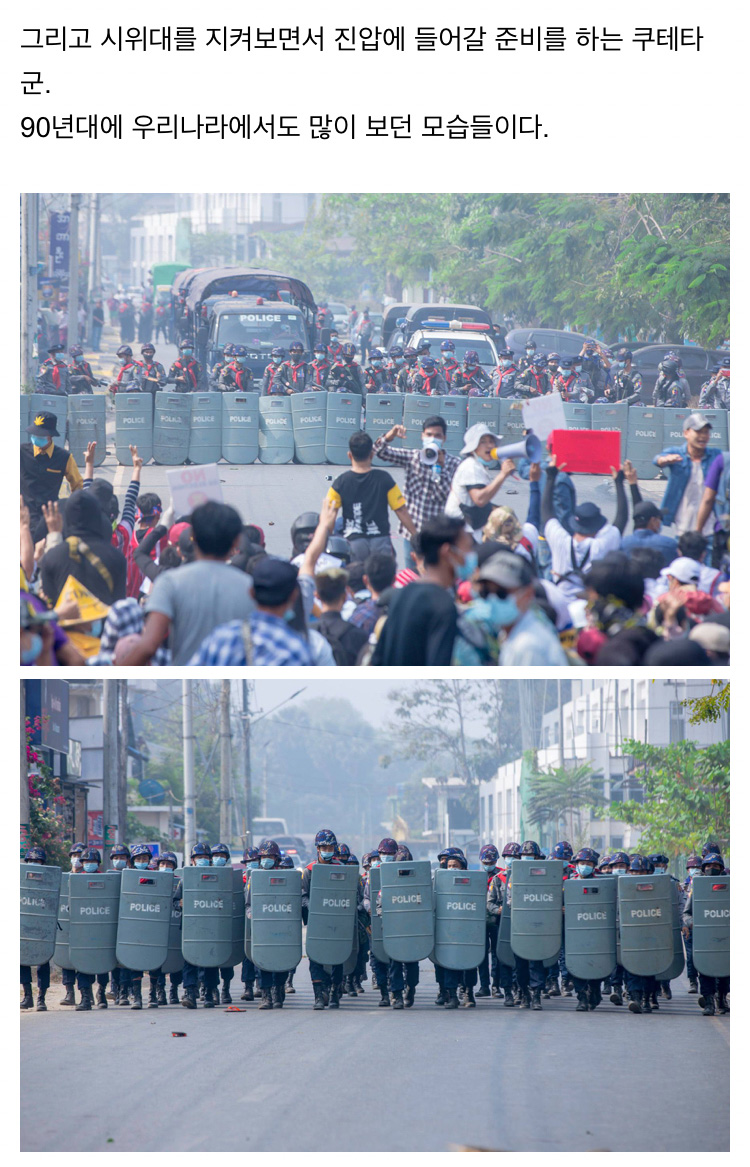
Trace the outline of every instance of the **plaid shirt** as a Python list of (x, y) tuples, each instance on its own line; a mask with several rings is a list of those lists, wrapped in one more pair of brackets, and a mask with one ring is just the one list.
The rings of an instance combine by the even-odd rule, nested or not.
[[(417, 530), (421, 530), (427, 521), (443, 513), (454, 473), (462, 460), (458, 457), (446, 452), (442, 472), (437, 476), (432, 467), (424, 465), (420, 459), (421, 450), (396, 448), (386, 443), (384, 435), (374, 442), (374, 452), (385, 461), (406, 468), (406, 481), (404, 492), (409, 513)], [(401, 525), (400, 533), (408, 537), (408, 533)]]
[[(253, 665), (266, 666), (281, 666), (312, 665), (314, 661), (307, 643), (280, 618), (260, 611), (254, 611), (249, 618), (253, 647)], [(190, 665), (217, 666), (242, 666), (247, 664), (245, 645), (242, 632), (242, 621), (236, 620), (216, 628), (203, 642), (200, 648), (189, 661)]]
[[(113, 665), (117, 641), (130, 635), (139, 635), (143, 632), (145, 620), (144, 610), (133, 597), (114, 602), (110, 609), (104, 622), (98, 655), (88, 660), (88, 665)], [(171, 663), (171, 652), (164, 646), (160, 646), (156, 651), (151, 663), (155, 665), (167, 665)]]

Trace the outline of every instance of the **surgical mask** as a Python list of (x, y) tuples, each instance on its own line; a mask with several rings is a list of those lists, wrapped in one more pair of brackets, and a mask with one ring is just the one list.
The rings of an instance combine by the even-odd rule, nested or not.
[(126, 859), (112, 859), (112, 865), (115, 870), (122, 870), (126, 867), (127, 863)]
[(260, 860), (254, 860), (249, 862), (248, 867), (251, 869), (258, 869), (260, 866)]
[(42, 435), (31, 435), (31, 443), (35, 446), (41, 448), (46, 447), (50, 440), (48, 436)]
[(280, 356), (274, 356), (272, 359), (273, 363), (277, 365), (281, 363), (282, 359)]
[(532, 356), (535, 352), (535, 348), (526, 348), (526, 353), (528, 356)]
[(136, 869), (143, 870), (148, 868), (148, 861), (135, 861), (134, 866)]
[(83, 864), (84, 871), (87, 873), (92, 873), (97, 872), (98, 864), (94, 862), (87, 862)]
[(503, 368), (508, 368), (512, 366), (512, 360), (506, 359), (502, 359), (500, 363)]
[(160, 873), (170, 873), (174, 870), (172, 868), (167, 866), (163, 866), (158, 869)]
[(201, 857), (196, 859), (196, 866), (206, 867), (210, 865), (210, 859), (206, 857)]
[(454, 353), (450, 351), (447, 351), (442, 354), (442, 362), (446, 363), (454, 358)]
[(455, 566), (455, 573), (458, 579), (462, 581), (469, 580), (476, 569), (478, 565), (478, 556), (476, 551), (472, 550), (465, 553), (463, 562)]
[(240, 365), (245, 365), (247, 358), (243, 356), (235, 358), (236, 362)]
[(662, 874), (667, 872), (667, 867), (660, 865), (655, 867), (655, 874)]
[(370, 868), (371, 869), (379, 868), (381, 865), (380, 859), (379, 858), (371, 861)]
[(577, 874), (581, 876), (588, 876), (592, 874), (594, 870), (594, 866), (587, 864), (577, 864), (576, 867)]
[(395, 856), (388, 854), (380, 854), (379, 857), (381, 863), (385, 863), (395, 861)]
[(78, 870), (82, 867), (80, 858), (77, 856), (73, 856), (75, 857), (71, 857), (71, 866), (73, 870)]
[(397, 367), (401, 367), (404, 363), (404, 358), (402, 357), (398, 357), (394, 358), (394, 363)]
[(39, 633), (33, 632), (31, 636), (30, 644), (28, 648), (21, 651), (20, 656), (20, 660), (21, 664), (28, 665), (33, 663), (40, 655), (42, 651), (42, 639)]
[(273, 857), (263, 857), (260, 861), (261, 868), (266, 869), (270, 869), (274, 867), (275, 861)]
[(428, 437), (422, 434), (422, 444), (424, 448), (431, 446), (436, 446), (440, 449), (442, 449), (444, 444), (444, 439), (440, 438)]
[(325, 359), (325, 350), (315, 350), (315, 360), (321, 361)]
[(226, 865), (227, 861), (226, 857), (222, 855), (216, 855), (212, 857), (212, 864), (215, 866), (222, 866)]
[(489, 606), (490, 616), (493, 623), (500, 627), (507, 627), (515, 623), (519, 617), (520, 613), (513, 595), (502, 598), (492, 592), (485, 598)]
[(320, 858), (323, 862), (327, 862), (333, 859), (334, 855), (334, 850), (322, 850), (319, 852)]
[(488, 871), (492, 870), (495, 866), (495, 863), (492, 861), (482, 861), (482, 866)]
[(119, 359), (119, 363), (124, 366), (127, 362), (129, 358), (125, 357), (120, 357)]
[(75, 356), (74, 359), (74, 363), (78, 364), (82, 364), (84, 359), (83, 356)]
[(102, 618), (92, 623), (90, 631), (90, 635), (96, 638), (100, 638), (102, 634), (103, 626), (104, 622)]
[(379, 359), (376, 359), (371, 362), (373, 366), (373, 367), (378, 368), (382, 367), (383, 363), (383, 361)]
[(189, 358), (193, 355), (193, 350), (191, 349), (183, 349), (181, 355), (182, 357)]
[(582, 365), (576, 365), (573, 370), (576, 374), (580, 374), (582, 371)]
[(283, 619), (286, 623), (291, 624), (294, 620), (296, 614), (294, 608), (287, 608), (283, 614)]
[(621, 875), (626, 874), (627, 869), (623, 868), (613, 868), (611, 873), (616, 876), (620, 876)]

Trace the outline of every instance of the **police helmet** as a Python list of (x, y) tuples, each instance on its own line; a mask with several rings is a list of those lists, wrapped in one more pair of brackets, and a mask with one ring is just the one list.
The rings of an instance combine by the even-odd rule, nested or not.
[(451, 848), (447, 847), (438, 852), (437, 857), (438, 861), (448, 858), (451, 850)]
[(603, 871), (605, 867), (610, 867), (612, 862), (611, 856), (607, 854), (601, 857), (598, 864), (598, 869)]
[(293, 352), (304, 352), (304, 345), (299, 341), (294, 341), (290, 344), (289, 349), (290, 353)]
[(155, 353), (155, 346), (151, 342), (145, 343), (141, 346), (141, 354), (151, 353)]
[(352, 561), (352, 552), (351, 547), (347, 540), (340, 536), (332, 535), (327, 539), (326, 552), (347, 564)]
[(480, 849), (479, 856), (480, 862), (487, 860), (496, 863), (499, 856), (497, 848), (492, 844), (486, 844)]
[(552, 850), (552, 857), (557, 860), (561, 860), (568, 861), (572, 859), (573, 851), (571, 844), (567, 841), (564, 840), (557, 843)]
[(144, 844), (135, 844), (131, 850), (131, 858), (134, 860), (139, 857), (144, 856), (148, 857), (149, 861), (151, 858), (151, 852), (148, 846)]
[(281, 859), (279, 867), (283, 869), (294, 869), (294, 864), (291, 856), (285, 855)]
[(378, 360), (385, 360), (385, 354), (382, 350), (378, 348), (373, 348), (370, 353), (370, 357), (371, 361)]
[(717, 851), (711, 851), (703, 857), (701, 865), (701, 870), (712, 864), (719, 864), (723, 870), (724, 866), (723, 860), (721, 854)]
[(631, 857), (629, 872), (632, 874), (649, 874), (649, 865), (647, 859), (641, 855), (635, 855)]
[(440, 347), (442, 352), (455, 352), (455, 344), (452, 340), (448, 339), (443, 341), (442, 340)]
[(83, 356), (83, 348), (79, 343), (70, 347), (69, 352), (69, 356), (73, 357)]
[(174, 852), (168, 851), (163, 851), (159, 856), (159, 863), (167, 862), (171, 862), (174, 866), (175, 870), (177, 866), (177, 858)]
[(377, 850), (379, 854), (397, 855), (398, 845), (396, 841), (390, 837), (386, 837), (379, 842)]
[(323, 846), (332, 846), (335, 848), (337, 841), (335, 834), (330, 829), (324, 828), (317, 832), (315, 839), (315, 847), (319, 848)]
[(95, 848), (91, 847), (83, 851), (81, 855), (81, 862), (96, 862), (97, 864), (101, 864), (101, 856), (99, 851)]
[(536, 350), (536, 343), (533, 338), (533, 336), (529, 336), (526, 341), (524, 347), (527, 349), (532, 349)]
[(254, 846), (245, 848), (242, 858), (242, 863), (248, 863), (260, 859), (260, 853), (258, 848)]
[(396, 861), (403, 862), (409, 862), (413, 861), (413, 857), (409, 848), (406, 845), (402, 844), (398, 848), (396, 854)]
[(431, 357), (427, 356), (422, 363), (422, 368), (426, 370), (431, 370), (435, 368), (435, 360)]
[(521, 847), (519, 843), (515, 842), (510, 842), (505, 845), (502, 852), (502, 858), (512, 859), (520, 857), (521, 853)]
[(247, 347), (243, 345), (237, 345), (233, 347), (233, 355), (236, 357), (247, 357), (248, 353)]
[(570, 369), (574, 368), (576, 362), (575, 359), (566, 358), (560, 361), (560, 367), (564, 369)]
[(723, 357), (719, 363), (719, 368), (730, 368), (730, 355), (728, 352), (725, 357)]
[(280, 357), (282, 358), (286, 356), (286, 351), (283, 347), (277, 346), (272, 349), (271, 354), (272, 357)]
[(228, 861), (230, 858), (230, 852), (228, 846), (222, 843), (214, 845), (211, 849), (211, 856), (224, 856)]
[(345, 863), (349, 865), (359, 866), (359, 861), (356, 855), (351, 852)]
[(547, 359), (542, 355), (538, 355), (532, 358), (532, 366), (536, 368), (544, 368), (547, 364)]
[(123, 844), (115, 844), (110, 851), (110, 859), (119, 858), (130, 859), (131, 855), (129, 848)]
[(615, 851), (610, 858), (610, 865), (613, 866), (617, 864), (626, 864), (629, 868), (631, 860), (629, 855), (625, 852), (620, 850), (621, 851)]
[(78, 842), (73, 844), (69, 851), (69, 856), (75, 855), (80, 856), (85, 849), (84, 844)]
[(129, 345), (122, 345), (118, 348), (116, 353), (117, 357), (126, 357), (130, 358), (133, 354), (132, 349)]
[(351, 853), (349, 846), (345, 843), (338, 843), (338, 856), (344, 860), (348, 859)]
[(26, 851), (24, 857), (24, 862), (40, 864), (44, 865), (46, 862), (46, 852), (41, 846), (33, 846)]
[(479, 359), (477, 351), (472, 349), (466, 351), (464, 358), (464, 365), (472, 365), (477, 364)]
[(209, 845), (202, 842), (200, 842), (195, 844), (191, 850), (191, 858), (205, 857), (210, 858), (211, 856), (211, 849)]
[(402, 346), (397, 345), (389, 347), (388, 354), (392, 359), (401, 358), (404, 354), (404, 350)]
[(621, 349), (618, 354), (618, 359), (623, 361), (632, 360), (633, 358), (633, 354), (631, 350), (625, 349)]
[(291, 535), (292, 545), (296, 553), (305, 552), (319, 523), (319, 515), (315, 512), (304, 512), (297, 517), (291, 527)]
[(541, 850), (538, 843), (532, 840), (528, 840), (523, 843), (520, 852), (521, 856), (530, 856), (536, 859), (541, 859)]
[(665, 359), (662, 363), (662, 372), (677, 375), (679, 371), (679, 363), (674, 359)]
[(560, 359), (560, 354), (556, 352), (550, 352), (547, 356), (547, 364), (555, 364), (559, 363)]
[(180, 351), (187, 349), (193, 350), (195, 346), (194, 345), (193, 341), (185, 340), (180, 343), (179, 348)]
[(403, 353), (405, 360), (409, 360), (416, 359), (417, 355), (417, 350), (411, 346), (406, 346)]
[(278, 845), (274, 840), (267, 839), (262, 841), (259, 847), (259, 852), (260, 858), (268, 858), (272, 857), (276, 859), (281, 859), (281, 851)]
[(692, 868), (700, 868), (702, 861), (702, 857), (697, 855), (693, 855), (688, 858), (686, 866), (688, 870)]
[(321, 353), (325, 354), (327, 350), (325, 345), (322, 341), (318, 341), (314, 343), (313, 349), (314, 353)]
[(467, 870), (468, 864), (466, 857), (463, 853), (458, 853), (458, 848), (451, 848), (451, 853), (448, 857), (448, 861), (452, 860), (457, 861), (463, 870)]
[(655, 866), (668, 865), (669, 861), (668, 856), (663, 853), (655, 853), (648, 856), (649, 861)]
[(424, 338), (416, 345), (416, 350), (418, 355), (422, 353), (428, 353), (431, 346), (431, 342)]
[(720, 854), (720, 846), (718, 842), (714, 841), (709, 841), (702, 847), (701, 856), (704, 857), (710, 852), (715, 852)]
[(234, 355), (234, 345), (230, 343), (226, 343), (223, 349), (223, 354), (225, 357)]
[(342, 354), (345, 359), (353, 360), (356, 355), (356, 346), (352, 343), (348, 342), (342, 346)]
[(591, 864), (595, 867), (598, 860), (598, 855), (592, 848), (584, 847), (577, 852), (573, 858), (573, 863)]
[(502, 359), (513, 359), (514, 355), (512, 350), (508, 348), (503, 348), (498, 353), (498, 357)]

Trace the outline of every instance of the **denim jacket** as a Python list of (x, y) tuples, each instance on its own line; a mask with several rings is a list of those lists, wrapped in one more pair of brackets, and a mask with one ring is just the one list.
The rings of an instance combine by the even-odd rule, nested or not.
[[(669, 454), (681, 454), (681, 460), (666, 467), (670, 472), (669, 479), (661, 505), (664, 526), (673, 524), (678, 509), (690, 478), (691, 468), (691, 460), (687, 453), (687, 442), (677, 446), (668, 447), (653, 458), (654, 465), (658, 464), (658, 459)], [(712, 462), (721, 452), (718, 448), (708, 447), (702, 459), (704, 479)]]

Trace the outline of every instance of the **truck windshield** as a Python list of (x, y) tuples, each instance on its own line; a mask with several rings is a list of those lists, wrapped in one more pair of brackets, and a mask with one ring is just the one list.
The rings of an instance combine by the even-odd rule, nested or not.
[(308, 347), (302, 316), (291, 313), (276, 313), (263, 311), (244, 313), (221, 314), (219, 321), (216, 342), (219, 347), (228, 344), (244, 344), (249, 348), (268, 350), (276, 346), (289, 347), (293, 340), (298, 340)]
[(457, 362), (461, 365), (465, 357), (466, 351), (474, 349), (478, 355), (480, 365), (488, 367), (495, 368), (497, 363), (492, 345), (485, 339), (476, 334), (466, 333), (449, 333), (437, 339), (433, 333), (428, 338), (431, 344), (430, 355), (439, 362), (441, 355), (440, 346), (442, 339), (450, 339), (455, 344), (455, 351), (454, 355)]

